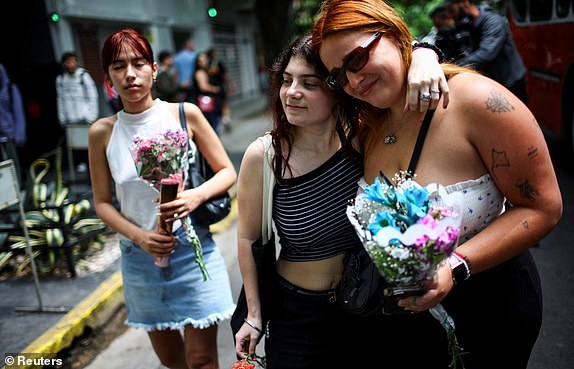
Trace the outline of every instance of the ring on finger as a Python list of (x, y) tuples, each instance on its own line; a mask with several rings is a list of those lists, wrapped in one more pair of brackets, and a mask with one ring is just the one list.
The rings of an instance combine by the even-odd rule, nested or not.
[(424, 102), (429, 102), (431, 99), (431, 94), (429, 93), (421, 93), (420, 96), (420, 100)]
[(440, 94), (440, 90), (435, 90), (431, 89), (430, 92), (432, 94)]
[(173, 216), (173, 218), (178, 218), (179, 214), (178, 213), (174, 213)]

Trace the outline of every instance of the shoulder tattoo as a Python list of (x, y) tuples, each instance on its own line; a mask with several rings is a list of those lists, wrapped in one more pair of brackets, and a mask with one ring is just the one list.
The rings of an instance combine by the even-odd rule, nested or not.
[(490, 94), (491, 96), (486, 99), (485, 104), (487, 110), (495, 113), (510, 112), (515, 110), (514, 106), (500, 93), (493, 89)]

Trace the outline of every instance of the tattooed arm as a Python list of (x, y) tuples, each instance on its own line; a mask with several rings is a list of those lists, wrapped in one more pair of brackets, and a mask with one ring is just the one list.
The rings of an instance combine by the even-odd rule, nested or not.
[(562, 200), (550, 155), (543, 135), (534, 117), (525, 105), (507, 90), (498, 84), (481, 76), (471, 74), (463, 76), (457, 83), (465, 83), (467, 87), (457, 91), (459, 107), (465, 104), (464, 113), (468, 138), (500, 190), (512, 206), (507, 211), (471, 240), (461, 246), (460, 251), (469, 257), (472, 262), (473, 273), (487, 269), (518, 254), (543, 238), (558, 222), (562, 213)]

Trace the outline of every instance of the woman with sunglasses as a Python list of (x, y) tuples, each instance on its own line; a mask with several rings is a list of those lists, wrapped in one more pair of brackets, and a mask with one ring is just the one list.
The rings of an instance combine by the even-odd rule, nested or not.
[[(263, 327), (255, 275), (251, 245), (261, 235), (263, 144), (258, 139), (248, 147), (243, 158), (238, 181), (237, 195), (239, 211), (238, 230), (238, 257), (248, 303), (248, 318), (236, 335), (236, 352), (241, 357), (255, 352), (257, 342), (265, 333), (265, 352), (268, 369), (287, 368), (325, 368), (368, 367), (375, 362), (380, 352), (365, 350), (372, 323), (371, 319), (348, 315), (340, 309), (336, 289), (341, 277), (345, 251), (362, 246), (345, 215), (346, 202), (357, 193), (357, 181), (362, 175), (362, 160), (355, 144), (356, 120), (352, 109), (344, 110), (335, 93), (329, 90), (325, 82), (326, 72), (313, 53), (310, 35), (297, 38), (277, 59), (270, 71), (274, 127), (270, 134), (273, 140), (276, 185), (274, 189), (272, 217), (276, 226), (276, 235), (280, 241), (281, 250), (276, 266), (277, 273), (269, 323)], [(411, 69), (410, 73), (432, 76), (438, 65), (434, 51), (417, 51), (420, 66), (425, 66), (426, 71)], [(417, 94), (420, 86), (429, 86), (441, 76), (420, 78), (426, 82), (417, 85)], [(423, 110), (432, 103), (426, 100)], [(364, 45), (367, 50), (373, 46)], [(359, 61), (353, 61), (351, 68)], [(415, 109), (421, 108), (417, 102)]]
[[(313, 29), (313, 45), (321, 60), (330, 71), (329, 85), (362, 102), (359, 113), (362, 125), (358, 135), (364, 158), (364, 184), (373, 182), (382, 173), (389, 179), (409, 166), (413, 169), (410, 173), (419, 184), (441, 183), (450, 193), (457, 192), (464, 197), (461, 234), (456, 254), (440, 267), (432, 280), (427, 281), (424, 295), (401, 299), (399, 305), (408, 310), (422, 314), (394, 316), (397, 321), (408, 322), (410, 317), (421, 316), (434, 320), (426, 310), (441, 303), (454, 320), (459, 342), (466, 353), (462, 358), (467, 369), (484, 368), (526, 368), (531, 351), (539, 332), (542, 315), (542, 299), (537, 269), (528, 249), (542, 239), (558, 222), (562, 213), (561, 195), (547, 146), (534, 116), (520, 100), (500, 84), (471, 70), (443, 64), (452, 96), (448, 109), (439, 106), (433, 114), (403, 110), (408, 85), (405, 76), (411, 62), (411, 36), (407, 26), (391, 7), (379, 0), (332, 0), (324, 7)], [(410, 337), (412, 356), (403, 357), (402, 368), (417, 367), (418, 347), (429, 342), (443, 342), (442, 353), (447, 354), (445, 331), (436, 334), (420, 332)], [(349, 64), (356, 46), (373, 43), (368, 59), (351, 68)], [(385, 326), (380, 335), (385, 340), (401, 338), (405, 332), (398, 326)], [(426, 359), (426, 367), (446, 367), (445, 357)], [(422, 149), (416, 162), (415, 148)], [(395, 350), (388, 353), (395, 358)]]

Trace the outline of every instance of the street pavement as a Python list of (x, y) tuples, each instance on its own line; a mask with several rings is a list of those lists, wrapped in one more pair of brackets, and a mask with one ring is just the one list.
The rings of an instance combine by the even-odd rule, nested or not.
[[(14, 305), (33, 305), (35, 300), (32, 280), (25, 280), (14, 283), (0, 282), (0, 352), (49, 352), (50, 347), (62, 347), (85, 326), (102, 325), (110, 314), (108, 304), (117, 308), (122, 302), (114, 302), (121, 294), (121, 281), (117, 280), (118, 266), (115, 262), (107, 270), (71, 279), (45, 280), (41, 281), (47, 305), (66, 305), (75, 308), (64, 317), (56, 313), (13, 313)], [(564, 197), (564, 217), (558, 226), (532, 251), (540, 270), (544, 294), (544, 319), (542, 329), (527, 369), (565, 369), (574, 367), (574, 317), (571, 313), (571, 308), (574, 304), (574, 275), (572, 271), (574, 256), (571, 246), (574, 233), (574, 178), (570, 170), (565, 170), (569, 164), (556, 163), (556, 167)], [(129, 328), (119, 336), (88, 365), (87, 369), (163, 369), (154, 353), (146, 333), (142, 330)], [(233, 120), (233, 130), (228, 133), (221, 133), (221, 138), (237, 170), (245, 149), (250, 142), (270, 128), (270, 116), (261, 109), (253, 109), (257, 113), (238, 116)], [(234, 297), (238, 295), (241, 283), (236, 257), (236, 206), (232, 213), (216, 231), (214, 238), (221, 250), (229, 272)], [(220, 323), (218, 341), (220, 368), (230, 368), (235, 359), (233, 340), (228, 322)], [(71, 321), (68, 315), (73, 314)], [(262, 350), (262, 343), (258, 349)]]

